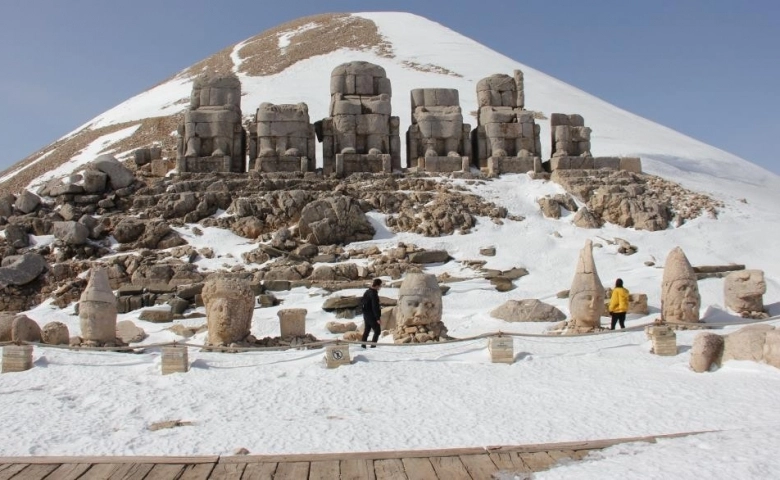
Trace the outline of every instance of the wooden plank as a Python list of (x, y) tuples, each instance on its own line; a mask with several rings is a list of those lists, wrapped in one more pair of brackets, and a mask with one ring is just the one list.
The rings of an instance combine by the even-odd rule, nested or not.
[(270, 462), (270, 463), (263, 462), (261, 463), (248, 463), (241, 478), (243, 480), (272, 480), (277, 467), (277, 463)]
[(274, 476), (274, 480), (307, 480), (309, 469), (309, 462), (285, 462), (285, 463), (278, 463), (276, 472)]
[(498, 469), (503, 471), (512, 472), (516, 470), (516, 467), (509, 453), (490, 453), (489, 455), (494, 464), (498, 467)]
[(110, 478), (111, 474), (121, 465), (114, 463), (111, 464), (95, 464), (80, 477), (79, 476), (79, 480), (104, 480)]
[(208, 479), (211, 473), (215, 466), (215, 464), (199, 464), (187, 465), (178, 480), (204, 480)]
[(57, 465), (51, 464), (41, 464), (37, 465), (30, 465), (26, 468), (14, 476), (13, 477), (14, 480), (38, 480), (42, 479), (47, 475), (57, 468)]
[(310, 463), (309, 480), (330, 480), (339, 478), (340, 474), (340, 462), (337, 460), (330, 461), (315, 461)]
[(7, 480), (11, 478), (26, 468), (30, 464), (20, 463), (11, 464), (1, 471), (0, 472), (0, 480)]
[(582, 460), (584, 458), (594, 451), (595, 450), (574, 450), (573, 452), (572, 459), (576, 461)]
[(69, 464), (61, 464), (45, 479), (50, 480), (74, 480), (80, 478), (91, 466), (91, 464), (81, 463), (71, 463)]
[(550, 450), (546, 452), (554, 459), (557, 464), (562, 462), (571, 461), (574, 454), (574, 450)]
[(471, 478), (458, 456), (449, 456), (447, 457), (431, 457), (430, 461), (437, 475), (440, 479), (457, 480), (471, 480)]
[(529, 452), (527, 453), (521, 453), (517, 454), (530, 469), (534, 472), (540, 472), (548, 469), (556, 462), (550, 455), (545, 452)]
[(480, 455), (461, 455), (460, 459), (467, 471), (473, 479), (490, 479), (498, 469), (488, 454), (484, 454)]
[(219, 462), (215, 466), (211, 474), (210, 479), (237, 479), (241, 477), (246, 467), (246, 463), (226, 463)]
[(221, 461), (219, 456), (214, 455), (212, 456), (86, 456), (82, 457), (72, 456), (46, 456), (24, 457), (0, 457), (0, 464), (12, 464), (16, 463), (31, 464), (102, 464), (106, 463), (113, 464), (136, 463), (141, 464), (145, 463), (156, 464), (187, 464), (214, 463)]
[(185, 464), (156, 464), (150, 471), (144, 480), (167, 480), (176, 479), (185, 468)]
[(348, 459), (340, 461), (341, 480), (375, 480), (374, 468), (372, 460), (356, 459)]
[(374, 467), (376, 478), (378, 480), (408, 480), (408, 477), (406, 476), (403, 462), (399, 459), (382, 459), (374, 461)]
[(114, 479), (121, 480), (141, 480), (151, 471), (155, 464), (147, 464), (127, 463), (125, 464), (121, 464), (111, 475), (112, 480)]
[(436, 480), (438, 478), (432, 465), (428, 458), (404, 458), (402, 460), (406, 475), (409, 480)]

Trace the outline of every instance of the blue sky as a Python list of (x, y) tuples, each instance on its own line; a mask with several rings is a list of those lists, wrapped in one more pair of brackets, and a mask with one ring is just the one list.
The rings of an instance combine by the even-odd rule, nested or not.
[(225, 47), (297, 17), (326, 12), (373, 11), (409, 11), (434, 20), (520, 62), (555, 77), (625, 109), (730, 152), (780, 175), (780, 2), (767, 0), (737, 1), (712, 0), (594, 1), (529, 1), (517, 0), (425, 2), (421, 1), (324, 1), (303, 0), (290, 2), (187, 0), (6, 0), (0, 22), (0, 170), (7, 167), (124, 100)]

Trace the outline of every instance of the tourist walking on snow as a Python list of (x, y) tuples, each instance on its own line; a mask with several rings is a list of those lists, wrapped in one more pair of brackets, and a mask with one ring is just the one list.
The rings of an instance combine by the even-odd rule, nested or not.
[(611, 298), (609, 305), (609, 311), (611, 315), (611, 330), (615, 329), (617, 323), (619, 322), (621, 329), (625, 329), (625, 319), (629, 304), (629, 291), (623, 287), (623, 280), (619, 278), (615, 282), (615, 287), (612, 291)]
[[(363, 342), (367, 341), (370, 329), (374, 331), (371, 348), (375, 348), (381, 331), (380, 323), (381, 315), (381, 310), (378, 292), (382, 285), (382, 280), (377, 278), (373, 280), (371, 287), (367, 289), (362, 298), (362, 305), (364, 324), (364, 329), (362, 337)], [(364, 343), (361, 348), (367, 348)]]

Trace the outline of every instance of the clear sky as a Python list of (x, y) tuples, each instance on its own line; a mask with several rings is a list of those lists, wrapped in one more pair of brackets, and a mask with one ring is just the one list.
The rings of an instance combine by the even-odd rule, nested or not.
[(440, 23), (518, 61), (597, 96), (613, 104), (732, 153), (780, 175), (780, 0), (615, 0), (591, 1), (579, 0), (405, 1), (296, 0), (292, 1), (226, 0), (5, 0), (0, 22), (0, 171), (59, 138), (95, 116), (219, 50), (294, 18), (318, 13), (361, 11), (410, 11)]

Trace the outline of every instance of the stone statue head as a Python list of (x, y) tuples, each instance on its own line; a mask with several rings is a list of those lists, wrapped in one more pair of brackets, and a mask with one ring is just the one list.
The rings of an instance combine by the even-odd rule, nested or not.
[(679, 246), (671, 251), (666, 260), (663, 276), (661, 298), (662, 319), (667, 322), (678, 323), (695, 323), (700, 321), (699, 314), (701, 302), (696, 275), (686, 256)]
[(442, 318), (442, 294), (435, 276), (430, 274), (416, 273), (408, 273), (401, 284), (396, 312), (396, 326), (425, 325), (440, 322)]
[(570, 290), (569, 306), (571, 319), (577, 327), (595, 328), (600, 326), (600, 318), (604, 307), (605, 291), (598, 275), (592, 253), (592, 242), (588, 239), (580, 253), (574, 278)]
[(728, 308), (738, 313), (749, 312), (758, 312), (763, 311), (763, 296), (766, 292), (766, 284), (763, 270), (743, 270), (730, 273), (726, 278), (724, 284), (724, 293), (725, 303)]
[(204, 286), (202, 294), (207, 313), (208, 333), (208, 342), (213, 345), (228, 344), (241, 341), (249, 335), (254, 305), (254, 296), (248, 282), (240, 279), (222, 275), (211, 276)]
[(79, 312), (81, 335), (84, 340), (102, 343), (115, 342), (116, 338), (116, 322), (117, 314), (116, 299), (110, 286), (107, 272), (104, 268), (96, 267), (92, 269), (88, 283), (80, 298), (79, 307)]

